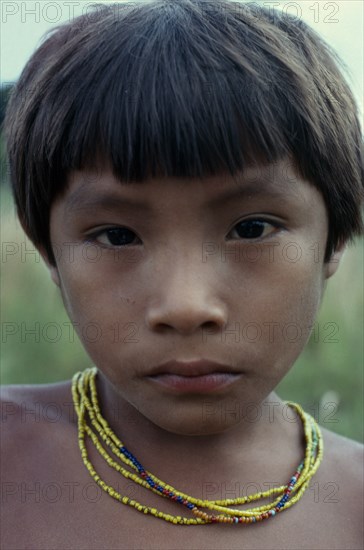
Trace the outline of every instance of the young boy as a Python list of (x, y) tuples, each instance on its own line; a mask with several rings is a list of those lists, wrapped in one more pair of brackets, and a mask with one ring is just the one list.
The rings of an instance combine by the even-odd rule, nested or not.
[[(356, 105), (329, 47), (299, 19), (246, 4), (192, 0), (152, 2), (96, 6), (94, 11), (58, 28), (35, 52), (20, 78), (7, 111), (6, 136), (13, 188), (21, 224), (42, 254), (71, 319), (95, 367), (59, 384), (3, 388), (2, 459), (3, 498), (2, 549), (362, 549), (363, 496), (362, 445), (321, 428), (297, 406), (282, 402), (273, 391), (305, 347), (328, 279), (336, 272), (346, 243), (361, 232), (363, 155)], [(48, 412), (34, 420), (23, 416), (35, 403)], [(285, 338), (281, 327), (290, 327), (298, 337)]]

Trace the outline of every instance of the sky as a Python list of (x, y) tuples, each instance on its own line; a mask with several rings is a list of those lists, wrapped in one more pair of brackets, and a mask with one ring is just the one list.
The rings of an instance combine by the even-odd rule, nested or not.
[[(356, 96), (362, 114), (363, 113), (364, 47), (364, 0), (342, 0), (333, 2), (325, 1), (302, 0), (294, 2), (264, 1), (259, 0), (255, 2), (244, 2), (257, 5), (263, 5), (271, 10), (282, 10), (297, 17), (301, 17), (335, 48), (348, 67), (349, 71), (347, 78)], [(69, 21), (82, 13), (86, 13), (95, 2), (67, 0), (63, 1), (23, 1), (19, 0), (13, 1), (1, 0), (1, 34), (0, 79), (3, 84), (16, 80), (27, 61), (36, 48), (40, 43), (42, 36), (46, 31), (63, 22)], [(103, 3), (116, 3), (108, 1)]]

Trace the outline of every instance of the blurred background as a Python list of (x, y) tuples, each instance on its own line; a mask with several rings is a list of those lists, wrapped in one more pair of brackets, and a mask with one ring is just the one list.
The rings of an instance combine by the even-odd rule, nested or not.
[[(51, 281), (45, 266), (33, 246), (26, 238), (17, 221), (7, 179), (7, 169), (2, 135), (0, 140), (1, 170), (0, 188), (1, 210), (1, 357), (0, 384), (48, 383), (69, 379), (73, 373), (91, 365), (64, 310), (58, 290)], [(364, 241), (359, 239), (347, 251), (337, 274), (330, 280), (318, 318), (306, 349), (277, 389), (279, 397), (298, 402), (326, 428), (359, 441), (363, 441), (364, 327), (363, 315), (364, 305), (363, 277)], [(355, 93), (361, 113), (363, 104), (363, 5), (362, 1), (328, 2), (307, 2), (254, 2), (278, 9), (286, 9), (302, 17), (336, 49), (348, 66), (347, 78)], [(0, 124), (3, 118), (7, 98), (14, 82), (45, 31), (57, 24), (79, 14), (81, 10), (80, 2), (68, 2), (64, 4), (53, 2), (46, 5), (59, 5), (59, 10), (49, 8), (47, 12), (35, 6), (40, 2), (5, 2), (8, 6), (2, 13), (2, 39)], [(27, 13), (21, 5), (34, 9)]]

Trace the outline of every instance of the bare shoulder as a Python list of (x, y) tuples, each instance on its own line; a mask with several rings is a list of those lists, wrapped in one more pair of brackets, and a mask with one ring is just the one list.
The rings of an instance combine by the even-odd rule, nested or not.
[(64, 381), (51, 384), (7, 385), (0, 387), (1, 421), (6, 423), (12, 419), (17, 420), (32, 416), (41, 416), (46, 420), (45, 410), (53, 408), (55, 412), (68, 405), (72, 400), (71, 389), (71, 381)]
[[(54, 384), (3, 386), (1, 390), (1, 426), (0, 463), (2, 484), (1, 513), (1, 523), (3, 527), (0, 537), (0, 548), (16, 549), (35, 548), (62, 548), (81, 547), (78, 540), (73, 546), (69, 544), (63, 523), (58, 520), (67, 516), (66, 524), (73, 516), (79, 516), (83, 500), (73, 494), (74, 488), (84, 487), (86, 471), (80, 459), (77, 438), (77, 429), (71, 391), (71, 381)], [(76, 499), (78, 508), (75, 513)], [(71, 530), (77, 532), (78, 527)]]
[(1, 402), (9, 402), (21, 404), (23, 402), (40, 401), (48, 401), (52, 400), (57, 401), (65, 396), (70, 391), (71, 385), (71, 381), (69, 380), (59, 382), (50, 384), (22, 384), (4, 385), (0, 386), (0, 398)]
[(54, 384), (30, 385), (15, 385), (1, 386), (0, 391), (1, 419), (1, 452), (4, 458), (4, 453), (8, 456), (16, 451), (20, 443), (29, 449), (36, 444), (43, 435), (48, 435), (55, 423), (65, 426), (74, 422), (74, 411), (71, 392), (71, 382), (67, 381)]
[(327, 488), (331, 483), (331, 488), (336, 487), (338, 497), (345, 506), (345, 513), (349, 512), (359, 520), (359, 526), (362, 525), (362, 519), (364, 512), (364, 446), (360, 443), (322, 428), (323, 441), (324, 445), (324, 458), (317, 474), (322, 476)]
[(363, 481), (363, 469), (364, 445), (358, 442), (337, 434), (321, 427), (324, 446), (324, 450), (327, 460), (326, 460), (328, 467), (335, 469), (338, 471), (346, 472), (355, 479)]

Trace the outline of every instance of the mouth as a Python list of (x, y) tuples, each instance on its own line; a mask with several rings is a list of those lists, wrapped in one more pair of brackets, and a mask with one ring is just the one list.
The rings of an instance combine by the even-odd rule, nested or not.
[(190, 393), (209, 393), (224, 388), (237, 380), (242, 374), (241, 370), (238, 372), (228, 365), (225, 365), (205, 360), (183, 362), (179, 361), (170, 361), (153, 369), (151, 374), (146, 377), (153, 383), (175, 392)]

